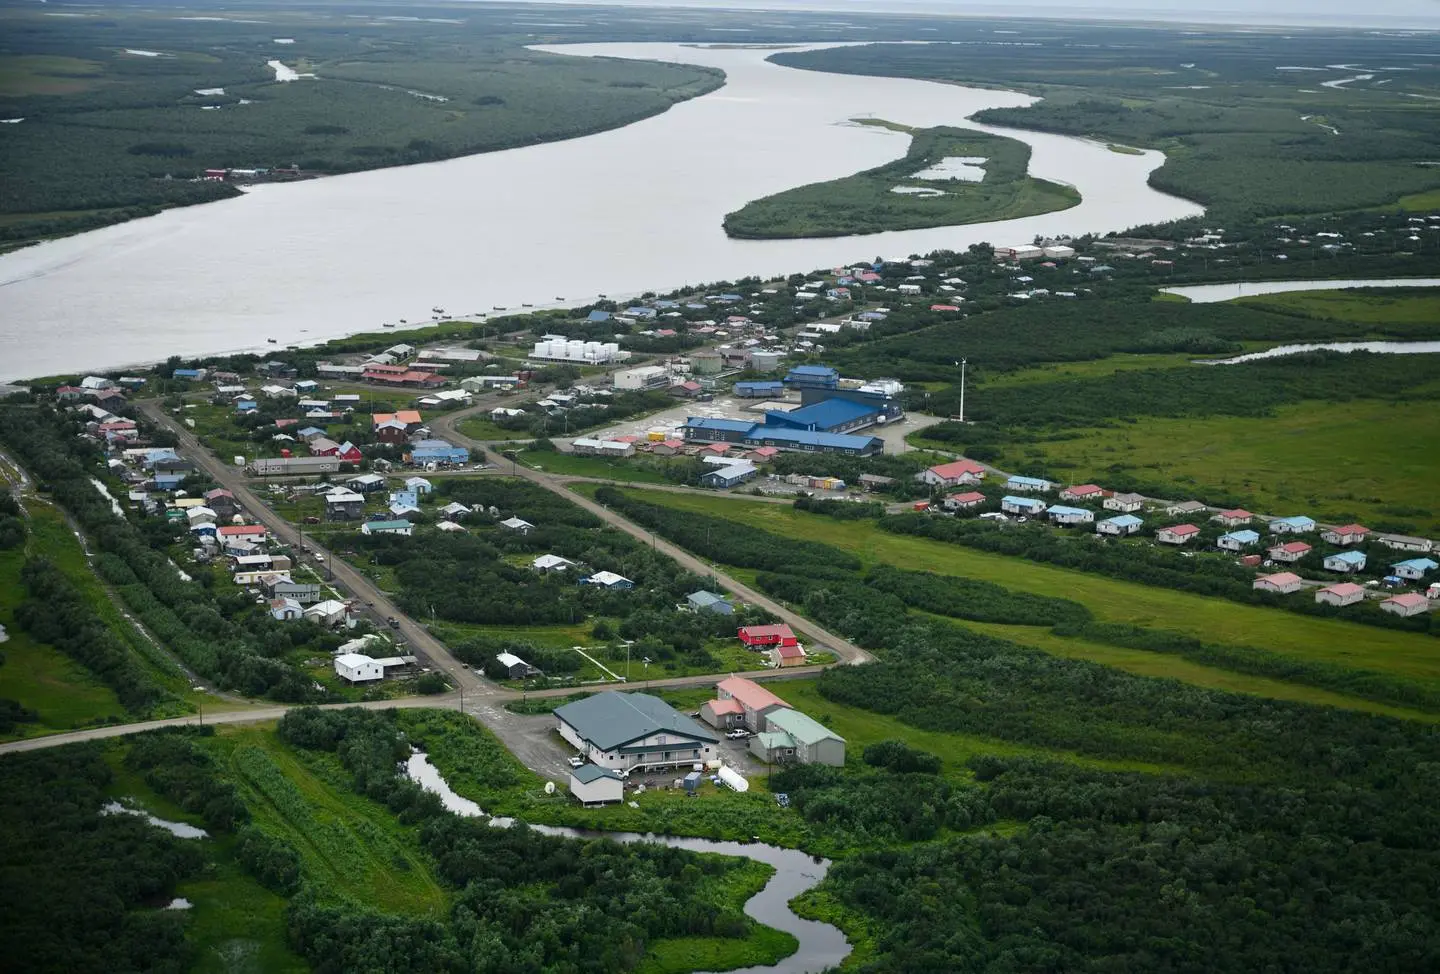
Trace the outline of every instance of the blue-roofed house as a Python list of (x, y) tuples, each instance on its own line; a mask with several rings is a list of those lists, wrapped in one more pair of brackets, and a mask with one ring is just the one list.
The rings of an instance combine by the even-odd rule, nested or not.
[(731, 303), (740, 301), (743, 299), (742, 295), (735, 293), (725, 293), (717, 296), (716, 300)]
[(720, 466), (705, 472), (700, 478), (700, 483), (704, 486), (725, 489), (731, 488), (754, 478), (758, 473), (758, 469), (752, 464), (747, 462)]
[(1342, 573), (1354, 573), (1363, 570), (1366, 564), (1366, 556), (1364, 552), (1356, 550), (1349, 550), (1326, 556), (1322, 564), (1327, 571)]
[(258, 411), (258, 402), (253, 399), (242, 399), (235, 402), (235, 411), (238, 413), (248, 413)]
[(177, 380), (200, 381), (205, 375), (207, 370), (201, 369), (190, 369), (180, 368), (174, 370), (172, 374), (172, 379)]
[(810, 365), (802, 365), (791, 368), (784, 380), (785, 385), (799, 389), (809, 388), (816, 389), (836, 389), (839, 382), (839, 374), (837, 370), (828, 366)]
[(656, 317), (658, 313), (654, 308), (639, 306), (636, 306), (625, 309), (624, 314), (638, 318), (644, 318), (648, 319)]
[(415, 443), (411, 449), (410, 462), (416, 465), (434, 463), (438, 465), (462, 465), (468, 462), (470, 458), (469, 450), (440, 439), (425, 439)]
[(1315, 521), (1307, 516), (1278, 517), (1268, 522), (1271, 530), (1275, 534), (1296, 533), (1306, 533), (1314, 531), (1317, 525)]
[(1259, 542), (1262, 538), (1255, 530), (1244, 529), (1227, 533), (1218, 538), (1216, 544), (1220, 549), (1232, 551), (1240, 551)]
[(588, 314), (586, 320), (589, 322), (604, 322), (611, 319), (611, 312), (599, 310), (594, 310)]
[(1426, 573), (1440, 567), (1435, 561), (1428, 558), (1416, 558), (1393, 564), (1392, 569), (1394, 575), (1407, 580), (1422, 580)]
[(703, 590), (687, 595), (687, 606), (692, 610), (698, 612), (706, 611), (722, 615), (734, 615), (734, 605), (719, 594)]
[(1046, 493), (1053, 489), (1053, 484), (1049, 481), (1037, 478), (1018, 476), (1009, 477), (1006, 484), (1007, 489), (1021, 492)]
[(1089, 510), (1059, 505), (1048, 508), (1047, 514), (1053, 522), (1059, 525), (1089, 524), (1094, 522), (1094, 512)]
[(1143, 525), (1143, 519), (1131, 514), (1123, 514), (1102, 520), (1096, 524), (1096, 533), (1122, 537), (1137, 533)]
[(404, 482), (406, 489), (415, 493), (418, 497), (422, 497), (433, 492), (433, 484), (428, 480), (422, 477), (409, 477)]
[(1037, 498), (1006, 496), (1001, 499), (1001, 511), (1012, 514), (1037, 516), (1044, 513), (1046, 509), (1046, 502)]
[(784, 384), (779, 381), (743, 381), (734, 383), (733, 392), (737, 397), (759, 399), (776, 398), (784, 395)]
[(807, 452), (828, 452), (859, 456), (873, 456), (883, 452), (884, 442), (878, 437), (846, 433), (835, 433), (777, 428), (756, 424), (743, 441), (746, 445), (760, 447), (771, 446), (783, 449)]

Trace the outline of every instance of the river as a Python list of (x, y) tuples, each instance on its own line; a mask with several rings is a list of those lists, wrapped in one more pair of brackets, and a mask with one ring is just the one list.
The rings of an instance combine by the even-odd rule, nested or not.
[(1229, 358), (1200, 360), (1205, 364), (1218, 365), (1236, 364), (1308, 352), (1325, 350), (1345, 353), (1361, 351), (1383, 354), (1440, 354), (1440, 341), (1391, 342), (1383, 341), (1366, 341), (1362, 342), (1347, 342), (1282, 345), (1258, 352), (1245, 354)]
[(1276, 293), (1364, 288), (1440, 287), (1440, 278), (1393, 278), (1369, 280), (1356, 279), (1242, 282), (1162, 288), (1163, 292), (1184, 297), (1194, 303), (1217, 303), (1245, 297)]
[[(744, 912), (759, 923), (793, 934), (800, 943), (797, 952), (773, 965), (744, 968), (730, 974), (815, 974), (840, 963), (851, 949), (840, 930), (829, 924), (807, 920), (792, 913), (788, 901), (819, 884), (831, 864), (796, 850), (781, 848), (762, 843), (746, 843), (634, 833), (596, 831), (543, 825), (530, 825), (534, 829), (548, 835), (582, 839), (602, 838), (623, 843), (652, 842), (690, 851), (748, 858), (771, 865), (775, 871), (767, 885), (744, 904)], [(408, 775), (427, 790), (439, 795), (446, 809), (464, 817), (485, 817), (478, 804), (455, 793), (423, 752), (413, 752), (405, 767)], [(491, 818), (492, 824), (502, 827), (514, 825), (511, 819)]]
[(1031, 174), (1076, 186), (1084, 202), (1067, 211), (998, 223), (843, 238), (778, 241), (732, 241), (721, 229), (723, 216), (759, 196), (876, 167), (905, 154), (906, 136), (848, 121), (866, 115), (910, 125), (956, 124), (983, 108), (1029, 105), (1028, 95), (929, 82), (802, 71), (766, 62), (769, 51), (650, 43), (573, 45), (545, 49), (569, 54), (685, 62), (721, 68), (727, 85), (652, 118), (587, 137), (415, 166), (255, 187), (236, 199), (187, 208), (35, 246), (1, 257), (0, 380), (161, 360), (169, 356), (272, 348), (376, 329), (385, 321), (428, 319), (432, 305), (465, 316), (493, 307), (628, 294), (745, 276), (786, 274), (864, 258), (963, 248), (974, 242), (1027, 243), (1036, 235), (1099, 233), (1199, 214), (1199, 206), (1149, 189), (1146, 177), (1164, 161), (1160, 152), (1126, 156), (1082, 139), (973, 126), (1019, 138), (1032, 146)]

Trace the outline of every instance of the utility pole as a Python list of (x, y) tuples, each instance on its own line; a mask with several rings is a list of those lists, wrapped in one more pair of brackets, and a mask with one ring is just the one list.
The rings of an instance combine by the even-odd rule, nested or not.
[(960, 388), (959, 422), (964, 423), (965, 388), (966, 382), (966, 367), (968, 363), (968, 359), (962, 358), (959, 364), (962, 372)]

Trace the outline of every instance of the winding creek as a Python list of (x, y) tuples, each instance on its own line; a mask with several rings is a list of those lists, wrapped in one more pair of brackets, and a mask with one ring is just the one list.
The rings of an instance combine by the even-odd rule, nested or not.
[[(582, 839), (604, 838), (623, 843), (652, 842), (679, 849), (747, 858), (770, 865), (775, 871), (767, 885), (744, 904), (744, 912), (756, 921), (794, 935), (800, 944), (797, 952), (773, 965), (745, 968), (731, 974), (815, 974), (841, 962), (850, 952), (850, 947), (839, 929), (829, 924), (803, 919), (792, 912), (788, 901), (817, 885), (824, 877), (831, 863), (797, 851), (759, 843), (745, 843), (633, 833), (597, 831), (542, 825), (528, 825), (543, 834)], [(488, 817), (478, 804), (454, 792), (424, 752), (414, 752), (406, 764), (407, 775), (428, 791), (438, 794), (447, 810), (464, 817)], [(501, 828), (514, 825), (513, 819), (491, 816), (491, 824)]]
[(426, 164), (252, 188), (236, 199), (180, 209), (0, 256), (0, 380), (162, 360), (167, 357), (284, 347), (378, 328), (383, 322), (427, 320), (434, 305), (468, 317), (495, 306), (544, 305), (559, 293), (578, 305), (600, 293), (618, 296), (752, 275), (785, 274), (880, 255), (920, 253), (986, 241), (1008, 244), (1062, 234), (1101, 233), (1196, 215), (1201, 207), (1151, 189), (1146, 178), (1164, 161), (1161, 153), (1119, 154), (1088, 140), (972, 124), (1029, 143), (1032, 175), (1076, 186), (1083, 202), (1068, 210), (1004, 222), (838, 238), (756, 241), (730, 239), (722, 230), (723, 216), (752, 200), (786, 189), (853, 174), (904, 156), (907, 136), (850, 120), (868, 116), (912, 126), (955, 125), (986, 108), (1030, 105), (1029, 95), (908, 79), (832, 74), (783, 67), (766, 61), (769, 50), (648, 43), (549, 46), (549, 53), (692, 63), (724, 70), (726, 85), (651, 118), (591, 136)]

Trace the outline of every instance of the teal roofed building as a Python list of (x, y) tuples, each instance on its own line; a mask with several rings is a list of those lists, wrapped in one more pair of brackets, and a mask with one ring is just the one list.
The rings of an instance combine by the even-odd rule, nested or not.
[(807, 715), (793, 709), (784, 708), (771, 711), (765, 717), (765, 730), (751, 738), (750, 750), (757, 758), (770, 764), (791, 762), (806, 764), (821, 764), (838, 767), (843, 766), (845, 761), (845, 740)]

